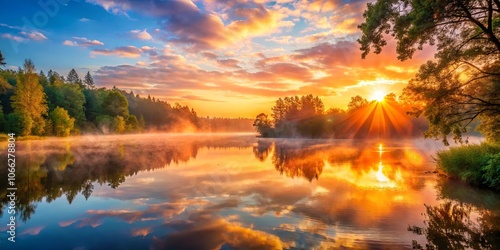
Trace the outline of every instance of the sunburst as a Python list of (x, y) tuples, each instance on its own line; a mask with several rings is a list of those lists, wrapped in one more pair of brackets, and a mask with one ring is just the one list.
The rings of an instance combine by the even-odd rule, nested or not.
[(378, 102), (383, 102), (386, 95), (386, 93), (384, 91), (378, 90), (374, 92), (373, 92), (370, 98), (370, 99), (375, 101)]

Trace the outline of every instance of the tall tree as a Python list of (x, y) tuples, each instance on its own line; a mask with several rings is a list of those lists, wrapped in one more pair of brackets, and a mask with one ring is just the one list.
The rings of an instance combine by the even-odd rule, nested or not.
[(40, 135), (44, 133), (45, 121), (43, 116), (47, 114), (47, 106), (42, 85), (39, 83), (38, 76), (35, 72), (35, 67), (33, 63), (30, 59), (25, 60), (23, 71), (19, 73), (18, 79), (14, 93), (11, 99), (14, 112), (20, 114), (23, 118), (23, 125), (22, 134), (24, 135), (35, 134)]
[(93, 89), (95, 88), (95, 86), (92, 76), (91, 77), (90, 72), (87, 72), (87, 73), (84, 79), (83, 83), (86, 88)]
[(73, 69), (71, 69), (66, 79), (67, 82), (73, 84), (77, 84), (82, 85), (82, 82), (77, 72)]
[(404, 90), (404, 98), (413, 102), (414, 109), (412, 113), (417, 116), (424, 115), (429, 123), (429, 130), (424, 134), (428, 137), (441, 137), (446, 145), (448, 136), (451, 132), (456, 140), (461, 141), (462, 134), (473, 120), (480, 118), (482, 132), (491, 140), (500, 140), (500, 136), (493, 136), (500, 134), (500, 73), (500, 1), (494, 0), (447, 1), (443, 0), (431, 1), (379, 0), (374, 3), (369, 3), (367, 9), (364, 13), (365, 22), (358, 27), (364, 32), (360, 40), (363, 59), (372, 49), (378, 54), (387, 43), (385, 34), (391, 34), (397, 41), (396, 51), (400, 60), (410, 59), (416, 51), (422, 49), (425, 44), (434, 45), (437, 50), (434, 60), (422, 65), (417, 75)]

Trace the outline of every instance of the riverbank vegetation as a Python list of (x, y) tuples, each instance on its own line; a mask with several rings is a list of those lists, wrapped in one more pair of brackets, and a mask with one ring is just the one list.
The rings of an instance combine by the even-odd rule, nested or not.
[(477, 186), (481, 186), (491, 188), (500, 191), (500, 145), (492, 143), (484, 142), (480, 144), (468, 145), (453, 147), (445, 151), (441, 151), (437, 153), (437, 164), (439, 168), (452, 177)]
[(372, 49), (377, 55), (387, 43), (388, 33), (397, 40), (396, 51), (400, 60), (411, 59), (417, 50), (422, 50), (427, 43), (436, 50), (435, 59), (422, 65), (416, 75), (403, 91), (403, 96), (412, 106), (411, 115), (427, 117), (429, 128), (424, 135), (428, 137), (440, 138), (448, 145), (447, 136), (452, 134), (454, 140), (461, 143), (468, 141), (463, 139), (463, 133), (470, 131), (468, 125), (479, 120), (479, 130), (485, 137), (488, 142), (480, 145), (466, 145), (438, 153), (438, 167), (452, 177), (477, 185), (482, 185), (498, 189), (500, 177), (500, 163), (497, 145), (500, 141), (500, 1), (407, 1), (379, 0), (368, 4), (364, 14), (365, 22), (358, 26), (363, 36), (357, 41), (361, 44), (362, 58), (366, 57)]

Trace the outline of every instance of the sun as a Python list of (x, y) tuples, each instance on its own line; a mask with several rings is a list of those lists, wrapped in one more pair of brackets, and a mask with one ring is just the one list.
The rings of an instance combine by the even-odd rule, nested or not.
[(379, 91), (376, 91), (372, 94), (370, 98), (375, 101), (380, 102), (384, 101), (384, 98), (386, 94), (382, 91), (378, 90)]

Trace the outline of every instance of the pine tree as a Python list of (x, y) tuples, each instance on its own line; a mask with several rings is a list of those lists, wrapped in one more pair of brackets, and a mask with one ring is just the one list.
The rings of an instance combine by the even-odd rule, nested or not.
[(83, 83), (86, 88), (93, 89), (95, 88), (95, 86), (92, 76), (91, 77), (90, 72), (87, 72), (87, 73), (84, 79)]
[(67, 82), (73, 84), (77, 84), (82, 85), (82, 82), (77, 73), (74, 69), (70, 69), (72, 70), (68, 73), (68, 75), (66, 79)]

